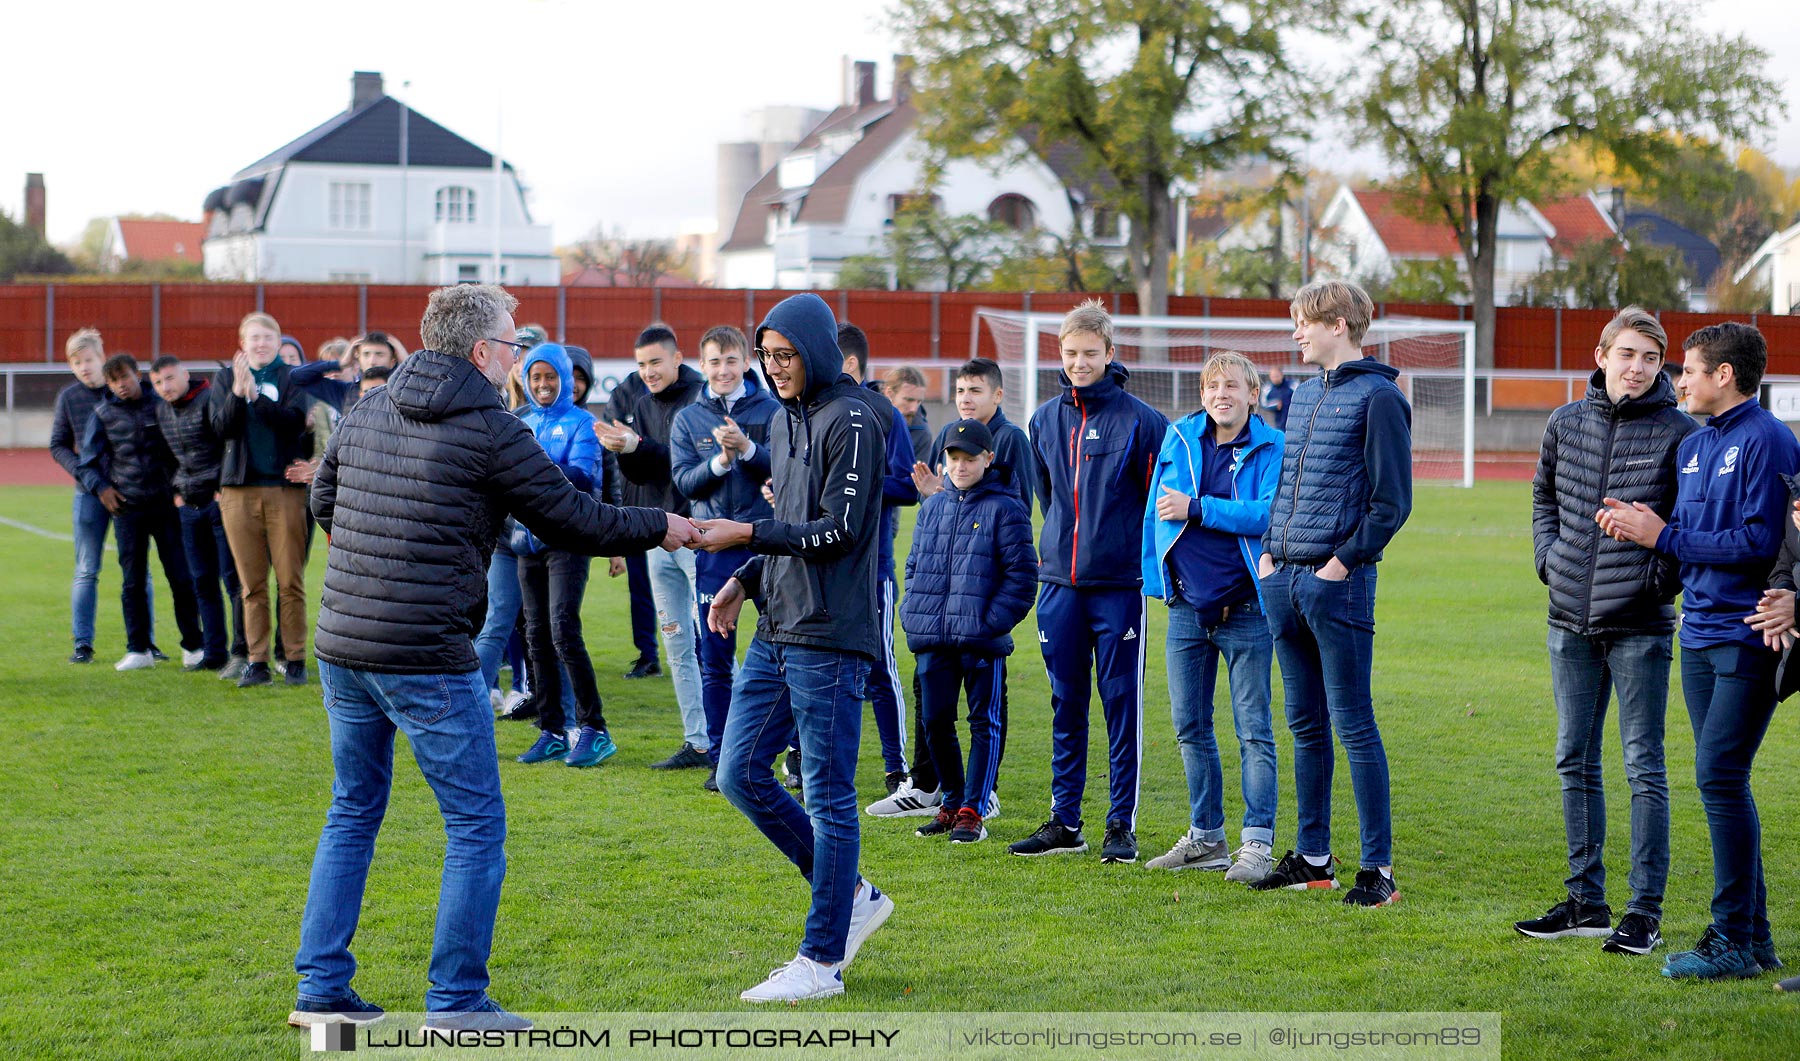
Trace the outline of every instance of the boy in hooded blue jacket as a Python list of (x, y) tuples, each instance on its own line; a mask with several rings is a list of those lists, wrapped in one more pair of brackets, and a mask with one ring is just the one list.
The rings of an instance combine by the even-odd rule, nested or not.
[[(514, 530), (510, 546), (517, 558), (522, 612), (524, 616), (532, 701), (541, 731), (538, 739), (517, 761), (530, 764), (557, 758), (574, 767), (594, 766), (618, 750), (607, 731), (593, 668), (582, 634), (580, 609), (589, 575), (590, 557), (549, 548), (521, 526)], [(598, 477), (600, 447), (591, 415), (575, 405), (571, 358), (560, 344), (542, 343), (527, 353), (521, 370), (531, 408), (522, 419), (574, 487), (591, 493)], [(565, 669), (573, 686), (578, 729), (566, 732), (561, 675)]]
[[(995, 464), (993, 435), (979, 419), (959, 421), (946, 429), (944, 487), (923, 504), (906, 565), (907, 592), (900, 615), (919, 680), (919, 706), (928, 752), (938, 769), (942, 797), (936, 817), (915, 832), (922, 837), (947, 835), (951, 843), (974, 843), (986, 838), (983, 816), (996, 783), (1002, 743), (1000, 707), (1006, 679), (1005, 659), (1014, 650), (1010, 631), (1031, 611), (1037, 569), (1030, 517), (1008, 481), (1009, 468)], [(970, 750), (966, 774), (956, 731), (958, 689), (966, 689), (969, 708)]]
[[(1152, 495), (1144, 511), (1143, 593), (1163, 600), (1170, 610), (1166, 654), (1172, 717), (1190, 794), (1190, 827), (1169, 852), (1147, 863), (1151, 869), (1227, 870), (1227, 880), (1250, 884), (1269, 873), (1278, 786), (1271, 714), (1271, 667), (1274, 649), (1255, 578), (1261, 540), (1279, 482), (1285, 437), (1255, 414), (1259, 385), (1256, 367), (1241, 354), (1216, 353), (1201, 369), (1203, 408), (1171, 425), (1162, 443)], [(1213, 696), (1221, 655), (1225, 661), (1239, 751), (1245, 811), (1236, 862), (1226, 852), (1220, 751), (1213, 730)]]

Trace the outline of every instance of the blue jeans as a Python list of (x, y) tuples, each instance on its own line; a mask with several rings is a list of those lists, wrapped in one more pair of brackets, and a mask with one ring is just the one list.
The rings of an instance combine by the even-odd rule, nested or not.
[[(517, 558), (508, 548), (498, 546), (492, 554), (487, 574), (487, 609), (482, 629), (473, 642), (486, 688), (497, 688), (499, 668), (507, 652), (521, 613), (521, 594), (517, 571)], [(515, 688), (520, 685), (519, 672), (515, 671)]]
[(1266, 618), (1255, 600), (1232, 608), (1224, 621), (1210, 628), (1203, 626), (1195, 609), (1180, 600), (1170, 606), (1166, 653), (1173, 723), (1190, 795), (1191, 825), (1207, 843), (1225, 840), (1221, 757), (1213, 726), (1213, 701), (1221, 654), (1226, 664), (1230, 699), (1241, 764), (1241, 788), (1245, 806), (1241, 835), (1242, 842), (1258, 841), (1272, 847), (1278, 791), (1277, 764), (1271, 717), (1271, 669), (1274, 647)]
[[(94, 644), (97, 606), (97, 582), (103, 561), (106, 532), (111, 523), (111, 515), (97, 497), (78, 488), (72, 502), (72, 532), (75, 550), (75, 567), (71, 591), (72, 641), (76, 646)], [(153, 604), (153, 592), (146, 580), (147, 600)], [(154, 643), (153, 617), (149, 639)]]
[(1371, 689), (1376, 565), (1361, 564), (1339, 583), (1322, 579), (1309, 567), (1282, 564), (1259, 584), (1283, 677), (1287, 720), (1294, 739), (1298, 854), (1321, 857), (1331, 854), (1331, 797), (1334, 760), (1333, 729), (1346, 751), (1361, 828), (1361, 867), (1370, 869), (1391, 864), (1391, 808), (1387, 756), (1374, 716)]
[(705, 620), (714, 596), (739, 567), (753, 555), (748, 547), (723, 550), (717, 553), (702, 552), (695, 554), (695, 583), (698, 624), (698, 658), (708, 739), (708, 753), (713, 765), (717, 766), (737, 671), (735, 630), (724, 637), (707, 628)]
[(1664, 751), (1664, 735), (1672, 645), (1671, 634), (1592, 638), (1550, 625), (1547, 642), (1557, 714), (1556, 765), (1560, 777), (1569, 866), (1568, 893), (1586, 905), (1606, 903), (1604, 855), (1606, 815), (1601, 766), (1605, 716), (1611, 695), (1617, 691), (1619, 731), (1630, 794), (1630, 900), (1627, 910), (1659, 919), (1670, 863), (1670, 810)]
[(418, 765), (437, 798), (447, 837), (426, 1001), (429, 1011), (467, 1011), (483, 1003), (489, 982), (487, 965), (505, 866), (506, 825), (492, 717), (479, 673), (418, 675), (380, 673), (346, 668), (319, 660), (320, 679), (329, 720), (334, 771), (333, 797), (314, 860), (294, 968), (300, 974), (299, 997), (324, 1002), (345, 996), (357, 966), (349, 948), (358, 924), (369, 867), (391, 788), (395, 731), (404, 731)]
[[(203, 506), (185, 505), (178, 509), (183, 545), (199, 604), (206, 640), (205, 650), (209, 660), (224, 659), (227, 654), (227, 635), (230, 655), (247, 657), (240, 585), (225, 533), (216, 498)], [(229, 602), (231, 627), (228, 636), (225, 622), (225, 604)], [(224, 598), (220, 592), (221, 578), (224, 584)]]
[(685, 742), (701, 752), (709, 749), (697, 651), (695, 615), (695, 559), (692, 550), (665, 551), (659, 548), (647, 553), (647, 564), (661, 632), (668, 655)]
[[(811, 885), (812, 901), (799, 954), (821, 963), (836, 963), (843, 958), (858, 873), (860, 838), (854, 775), (860, 738), (863, 692), (871, 661), (851, 653), (768, 642), (758, 637), (752, 639), (735, 687), (717, 776), (722, 793), (792, 862)], [(786, 749), (792, 736), (802, 752), (804, 807), (775, 780), (769, 764)]]
[(1715, 885), (1711, 908), (1713, 924), (1740, 948), (1770, 937), (1758, 810), (1750, 786), (1751, 768), (1776, 708), (1774, 677), (1778, 654), (1738, 643), (1695, 649), (1683, 648), (1681, 655), (1683, 691), (1695, 739), (1696, 780), (1707, 818), (1712, 848)]
[(650, 587), (647, 553), (636, 553), (625, 556), (627, 571), (627, 585), (633, 642), (640, 660), (656, 661), (659, 657), (654, 596)]

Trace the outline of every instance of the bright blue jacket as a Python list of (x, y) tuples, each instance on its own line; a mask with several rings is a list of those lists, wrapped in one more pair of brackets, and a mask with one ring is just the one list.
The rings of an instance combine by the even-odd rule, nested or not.
[(923, 502), (905, 567), (906, 591), (900, 609), (903, 628), (911, 651), (948, 650), (987, 655), (1009, 655), (1013, 649), (1011, 630), (1028, 615), (1035, 597), (1036, 555), (1031, 542), (1031, 519), (1004, 473), (991, 471), (967, 491), (949, 485)]
[[(599, 471), (600, 449), (591, 414), (573, 403), (572, 362), (561, 344), (543, 343), (529, 351), (521, 368), (521, 378), (528, 381), (531, 367), (538, 362), (549, 363), (558, 373), (560, 385), (556, 398), (547, 406), (539, 405), (526, 386), (529, 407), (521, 419), (576, 489), (589, 493), (594, 489)], [(512, 538), (513, 551), (527, 555), (540, 551), (544, 546), (521, 525), (517, 525)]]
[[(1248, 420), (1249, 436), (1232, 468), (1232, 498), (1199, 497), (1200, 463), (1203, 436), (1213, 431), (1213, 421), (1202, 411), (1171, 424), (1163, 440), (1151, 493), (1144, 510), (1142, 570), (1144, 595), (1172, 604), (1179, 598), (1168, 572), (1168, 556), (1181, 534), (1194, 525), (1236, 535), (1243, 560), (1261, 601), (1260, 584), (1257, 579), (1262, 537), (1268, 526), (1271, 504), (1279, 486), (1286, 436), (1252, 412)], [(1200, 502), (1200, 518), (1177, 523), (1160, 519), (1155, 506), (1166, 485)]]
[(1157, 455), (1169, 422), (1159, 412), (1124, 389), (1128, 371), (1115, 360), (1099, 383), (1077, 389), (1062, 375), (1063, 394), (1043, 404), (1031, 417), (1029, 434), (1038, 496), (1043, 504), (1044, 520), (1040, 548), (1039, 581), (1078, 588), (1140, 588), (1142, 516)]
[(675, 487), (691, 504), (693, 517), (701, 519), (727, 519), (746, 523), (773, 517), (773, 509), (761, 493), (762, 485), (770, 479), (769, 426), (781, 403), (759, 381), (755, 373), (746, 373), (743, 382), (746, 391), (728, 414), (756, 447), (750, 458), (732, 462), (724, 476), (715, 475), (710, 464), (720, 451), (711, 431), (724, 425), (727, 415), (723, 399), (706, 387), (698, 400), (676, 413), (670, 429), (671, 471)]
[(1762, 636), (1741, 620), (1754, 610), (1780, 547), (1789, 515), (1789, 493), (1782, 476), (1800, 471), (1800, 446), (1790, 429), (1752, 399), (1712, 418), (1684, 439), (1677, 450), (1677, 495), (1672, 518), (1656, 542), (1656, 550), (1679, 560), (1683, 595), (1680, 643), (1686, 649), (1734, 643), (1762, 648)]

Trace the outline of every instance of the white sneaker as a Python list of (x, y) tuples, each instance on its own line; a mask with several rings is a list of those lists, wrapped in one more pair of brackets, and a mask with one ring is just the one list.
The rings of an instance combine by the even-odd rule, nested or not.
[(122, 672), (153, 667), (155, 662), (154, 658), (149, 652), (129, 652), (115, 664), (115, 670)]
[(198, 649), (190, 650), (184, 649), (182, 652), (182, 663), (185, 668), (192, 668), (197, 666), (205, 660), (205, 653), (204, 649)]
[(741, 993), (740, 1000), (753, 1003), (780, 1002), (795, 1002), (844, 994), (841, 965), (834, 967), (822, 965), (798, 954), (792, 961), (775, 969), (764, 982)]
[(515, 690), (506, 694), (500, 705), (500, 713), (504, 715), (510, 715), (515, 708), (529, 700), (529, 694)]
[(1242, 845), (1234, 855), (1234, 863), (1226, 873), (1225, 880), (1239, 883), (1252, 884), (1263, 879), (1272, 871), (1274, 864), (1270, 846), (1258, 841), (1249, 841)]
[(1001, 815), (1001, 805), (997, 792), (990, 792), (990, 798), (988, 802), (988, 811), (982, 815), (984, 822), (997, 818)]
[(934, 790), (928, 793), (922, 792), (908, 781), (902, 783), (894, 793), (868, 806), (865, 812), (871, 816), (888, 817), (928, 816), (935, 815), (942, 799), (941, 790)]
[(501, 712), (504, 698), (504, 693), (498, 687), (493, 687), (489, 689), (490, 705), (493, 711), (497, 714)]
[(844, 957), (837, 967), (840, 971), (849, 966), (868, 937), (884, 924), (895, 908), (895, 902), (864, 878), (854, 898), (847, 936)]

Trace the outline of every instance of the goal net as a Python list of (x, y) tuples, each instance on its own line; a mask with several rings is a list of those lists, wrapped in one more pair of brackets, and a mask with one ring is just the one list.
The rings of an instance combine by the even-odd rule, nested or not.
[[(1474, 337), (1471, 323), (1410, 318), (1384, 318), (1373, 321), (1362, 345), (1365, 352), (1400, 370), (1397, 384), (1411, 403), (1414, 479), (1474, 484)], [(1266, 387), (1269, 368), (1280, 367), (1295, 387), (1318, 370), (1301, 362), (1289, 319), (1117, 316), (1113, 318), (1116, 356), (1130, 371), (1129, 391), (1173, 420), (1199, 409), (1202, 365), (1214, 352), (1233, 351), (1246, 355), (1263, 373)], [(990, 333), (1005, 380), (1004, 408), (1009, 418), (1024, 426), (1040, 403), (1060, 393), (1060, 315), (977, 309), (975, 329)]]

